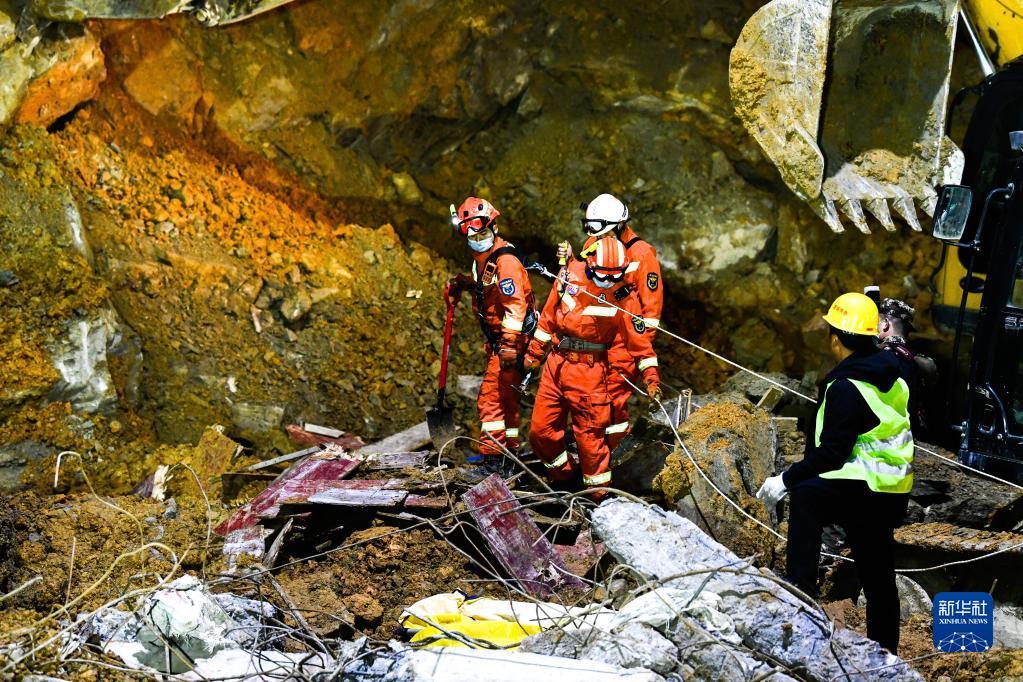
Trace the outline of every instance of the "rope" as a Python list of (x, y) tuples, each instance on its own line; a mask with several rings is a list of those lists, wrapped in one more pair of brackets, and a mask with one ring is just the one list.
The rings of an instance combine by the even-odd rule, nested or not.
[[(665, 334), (723, 362), (815, 405), (819, 402), (814, 398), (738, 363), (659, 325), (656, 330)], [(916, 449), (933, 456), (950, 465), (964, 469), (1019, 490), (1023, 491), (1023, 486), (1001, 478), (942, 455), (922, 445), (914, 443)], [(635, 319), (642, 320), (641, 316), (637, 315), (595, 295), (584, 288), (578, 290), (604, 305), (611, 307)], [(557, 280), (569, 285), (568, 280), (551, 272), (541, 264), (537, 264), (536, 271), (552, 280)]]
[[(684, 453), (704, 480), (724, 499), (742, 515), (780, 540), (787, 543), (787, 539), (775, 530), (749, 513), (717, 487), (698, 464), (681, 437), (661, 401), (654, 399), (666, 418), (667, 422)], [(743, 366), (674, 333), (669, 330), (658, 327), (660, 331), (758, 378), (815, 404), (817, 400), (767, 377), (749, 368)], [(967, 559), (949, 562), (925, 568), (896, 569), (896, 573), (912, 573), (932, 571), (954, 566), (972, 563), (1023, 547), (1022, 542), (1014, 545)], [(1023, 491), (1023, 487), (943, 456), (916, 443), (916, 448), (949, 463), (977, 473)], [(643, 318), (592, 293), (581, 287), (580, 292), (635, 319)], [(569, 284), (566, 279), (552, 273), (541, 265), (536, 270), (546, 277)], [(844, 561), (852, 561), (849, 557), (823, 552), (823, 556)], [(622, 378), (635, 390), (641, 394), (647, 394), (623, 375)]]

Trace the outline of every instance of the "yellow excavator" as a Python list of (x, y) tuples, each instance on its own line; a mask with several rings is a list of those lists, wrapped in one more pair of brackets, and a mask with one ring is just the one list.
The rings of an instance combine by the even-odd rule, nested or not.
[[(936, 264), (934, 318), (938, 327), (955, 332), (946, 396), (955, 406), (949, 440), (957, 444), (960, 461), (1023, 484), (1023, 53), (1023, 0), (772, 0), (759, 9), (745, 25), (731, 53), (729, 75), (732, 98), (737, 115), (779, 171), (782, 179), (834, 231), (843, 232), (843, 220), (867, 234), (876, 226), (895, 232), (897, 220), (918, 232), (929, 217), (933, 235), (945, 242), (941, 263)], [(948, 98), (953, 54), (960, 26), (979, 60), (983, 81)], [(971, 95), (977, 99), (964, 138), (958, 146), (947, 134), (951, 112)], [(973, 336), (968, 373), (959, 371), (959, 348), (966, 335)]]

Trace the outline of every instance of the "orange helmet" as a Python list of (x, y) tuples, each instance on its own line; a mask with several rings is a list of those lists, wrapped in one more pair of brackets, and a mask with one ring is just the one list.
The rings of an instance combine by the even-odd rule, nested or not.
[(586, 260), (588, 275), (599, 282), (616, 282), (621, 280), (625, 273), (627, 264), (625, 246), (616, 236), (608, 236), (600, 239), (589, 249)]
[(492, 204), (485, 199), (474, 197), (469, 197), (462, 202), (458, 209), (453, 212), (451, 217), (453, 226), (463, 235), (467, 236), (470, 231), (476, 232), (493, 227), (500, 214)]

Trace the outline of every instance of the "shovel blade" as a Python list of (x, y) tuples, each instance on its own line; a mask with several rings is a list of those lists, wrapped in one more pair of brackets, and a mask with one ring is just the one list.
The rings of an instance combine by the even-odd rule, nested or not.
[(427, 411), (427, 423), (431, 441), (438, 450), (449, 444), (451, 440), (458, 436), (458, 429), (454, 420), (452, 407), (445, 405), (439, 405)]

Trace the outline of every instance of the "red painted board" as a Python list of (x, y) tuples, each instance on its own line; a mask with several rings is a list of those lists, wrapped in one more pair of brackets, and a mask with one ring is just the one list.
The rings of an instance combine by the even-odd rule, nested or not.
[(561, 587), (584, 588), (585, 583), (569, 572), (560, 556), (514, 497), (503, 480), (494, 474), (466, 492), (462, 498), (494, 555), (505, 569), (527, 591), (536, 596), (548, 596)]
[(285, 427), (290, 440), (297, 445), (302, 446), (310, 446), (324, 444), (335, 444), (348, 450), (354, 450), (362, 447), (366, 444), (360, 437), (348, 434), (343, 435), (335, 438), (311, 433), (302, 428), (301, 426), (292, 424)]
[(348, 477), (359, 465), (360, 461), (325, 452), (314, 454), (290, 468), (258, 495), (240, 508), (230, 517), (213, 530), (219, 535), (226, 535), (235, 530), (255, 525), (262, 516), (276, 516), (270, 511), (275, 507), (279, 509), (281, 499), (292, 497), (315, 481), (335, 481)]

